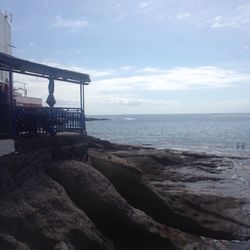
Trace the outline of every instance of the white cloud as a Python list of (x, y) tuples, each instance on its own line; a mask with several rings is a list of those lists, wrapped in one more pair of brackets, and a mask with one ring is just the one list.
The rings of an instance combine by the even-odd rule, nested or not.
[(30, 47), (34, 47), (36, 45), (32, 42), (30, 42), (29, 45)]
[(245, 4), (247, 5), (242, 5), (235, 9), (235, 10), (233, 13), (225, 15), (216, 16), (213, 21), (211, 25), (212, 28), (222, 28), (226, 27), (233, 28), (240, 28), (244, 27), (248, 29), (250, 24), (250, 4)]
[(237, 99), (235, 100), (225, 100), (210, 102), (197, 102), (193, 105), (188, 106), (188, 109), (184, 112), (195, 113), (234, 113), (249, 112), (250, 104), (250, 99)]
[(144, 68), (140, 70), (138, 70), (138, 72), (153, 73), (161, 73), (165, 71), (160, 69), (159, 69), (155, 67), (147, 67), (145, 68)]
[(153, 113), (162, 113), (171, 112), (171, 110), (180, 110), (181, 105), (177, 101), (171, 100), (160, 100), (158, 99), (152, 100), (145, 98), (139, 98), (133, 95), (125, 95), (127, 94), (117, 95), (113, 94), (100, 96), (97, 93), (93, 94), (93, 90), (86, 88), (86, 94), (89, 99), (87, 102), (87, 107), (88, 113), (97, 114), (131, 114), (148, 113), (146, 114)]
[[(147, 113), (163, 113), (218, 112), (229, 112), (231, 110), (237, 112), (243, 111), (250, 107), (250, 101), (225, 101), (197, 103), (193, 99), (191, 104), (186, 102), (181, 103), (175, 100), (167, 99), (154, 98), (152, 92), (164, 94), (169, 91), (183, 91), (193, 89), (204, 89), (206, 94), (206, 89), (221, 88), (225, 88), (233, 84), (246, 83), (250, 82), (250, 75), (244, 74), (231, 70), (209, 66), (190, 68), (174, 68), (169, 70), (165, 70), (154, 68), (156, 71), (151, 73), (140, 70), (140, 75), (133, 75), (116, 78), (108, 78), (94, 81), (86, 88), (87, 110), (91, 113), (98, 114), (113, 114), (126, 113), (130, 114)], [(144, 92), (150, 91), (150, 98)], [(138, 74), (139, 70), (133, 73)]]
[[(250, 100), (223, 101), (204, 103), (196, 103), (193, 99), (192, 104), (184, 103), (169, 99), (153, 98), (152, 92), (164, 94), (169, 91), (183, 91), (193, 89), (203, 89), (224, 88), (233, 85), (250, 83), (250, 75), (241, 73), (235, 71), (212, 66), (196, 67), (191, 68), (187, 67), (181, 67), (166, 70), (152, 67), (144, 68), (139, 71), (135, 70), (128, 71), (130, 75), (122, 77), (113, 77), (123, 72), (121, 68), (119, 70), (115, 69), (97, 70), (99, 69), (88, 69), (81, 67), (73, 66), (67, 67), (54, 63), (50, 63), (50, 65), (90, 74), (92, 81), (90, 85), (85, 88), (86, 110), (90, 113), (100, 114), (139, 113), (172, 113), (195, 112), (221, 112), (230, 110), (237, 112), (243, 111), (250, 107)], [(55, 97), (57, 101), (57, 106), (79, 107), (79, 85), (67, 83), (57, 81), (55, 84)], [(48, 95), (48, 80), (46, 79), (23, 76), (15, 73), (15, 80), (28, 83), (27, 86), (29, 96), (42, 97), (44, 104)], [(151, 93), (149, 98), (145, 93)]]
[(146, 2), (142, 2), (139, 4), (139, 8), (142, 9), (146, 8), (148, 5), (148, 3)]
[(55, 27), (60, 27), (70, 29), (70, 31), (74, 31), (82, 28), (86, 28), (88, 26), (88, 22), (86, 20), (80, 19), (66, 19), (61, 16), (62, 15), (57, 15), (55, 18), (53, 25)]
[(103, 79), (95, 82), (96, 86), (103, 86), (103, 91), (107, 92), (112, 91), (130, 91), (143, 90), (160, 91), (183, 90), (189, 89), (212, 88), (219, 88), (224, 87), (241, 82), (245, 82), (250, 81), (250, 75), (243, 74), (239, 73), (233, 71), (210, 66), (204, 66), (206, 67), (186, 68), (176, 68), (168, 70), (164, 70), (153, 68), (149, 68), (151, 67), (141, 70), (145, 72), (149, 72), (152, 74), (147, 74), (135, 75), (124, 77)]
[(127, 14), (125, 13), (121, 13), (119, 16), (114, 19), (116, 21), (114, 22), (119, 22), (124, 20)]
[(90, 75), (92, 79), (100, 78), (104, 77), (111, 76), (115, 75), (116, 71), (112, 69), (104, 69), (106, 70), (96, 69), (86, 68), (74, 66), (69, 66), (71, 67), (63, 67), (63, 68), (74, 71), (84, 73), (86, 73)]
[(142, 1), (134, 11), (130, 11), (126, 19), (136, 18), (137, 21), (139, 17), (141, 21), (151, 24), (157, 23), (164, 24), (166, 29), (176, 28), (183, 29), (183, 25), (198, 28), (198, 29), (210, 27), (219, 29), (220, 28), (230, 27), (231, 28), (242, 28), (249, 29), (250, 21), (250, 4), (246, 4), (235, 8), (230, 5), (225, 4), (223, 8), (216, 8), (216, 6), (212, 4), (201, 3), (197, 3), (197, 1), (192, 1), (188, 6), (182, 5), (177, 5), (168, 1)]
[(220, 16), (218, 16), (214, 18), (214, 21), (211, 27), (214, 28), (232, 27), (234, 28), (238, 26), (239, 25), (236, 19), (235, 18), (231, 18)]
[(128, 65), (124, 65), (126, 66), (121, 67), (121, 70), (126, 71), (132, 70), (132, 67)]
[(74, 52), (77, 54), (81, 54), (83, 52), (80, 50), (75, 50)]
[(113, 105), (122, 106), (134, 106), (132, 107), (139, 106), (151, 105), (153, 106), (158, 105), (156, 106), (167, 105), (175, 105), (179, 103), (177, 101), (167, 100), (152, 100), (144, 98), (140, 98), (121, 96), (123, 97), (113, 96), (111, 95), (106, 98), (106, 102)]
[(177, 15), (177, 19), (185, 19), (191, 16), (191, 13), (187, 12), (183, 12)]

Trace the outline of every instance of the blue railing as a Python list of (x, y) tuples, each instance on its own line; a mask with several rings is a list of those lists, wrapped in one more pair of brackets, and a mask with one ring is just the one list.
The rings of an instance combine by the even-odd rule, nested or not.
[(44, 107), (14, 107), (13, 112), (12, 122), (13, 128), (12, 127), (14, 137), (24, 135), (52, 134), (52, 135), (58, 132), (76, 132), (83, 133), (85, 130), (85, 118), (83, 110), (79, 108), (64, 108), (58, 107), (54, 108)]

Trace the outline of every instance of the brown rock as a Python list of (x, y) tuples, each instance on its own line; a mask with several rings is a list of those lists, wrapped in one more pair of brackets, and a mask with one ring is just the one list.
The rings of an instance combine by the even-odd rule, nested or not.
[(17, 250), (15, 249), (22, 250), (30, 250), (30, 248), (24, 243), (19, 241), (12, 236), (10, 235), (4, 234), (0, 234), (0, 249), (7, 250)]
[(54, 250), (70, 250), (68, 246), (65, 242), (61, 241), (59, 242), (58, 242), (54, 248)]
[(72, 246), (69, 250), (78, 249), (112, 249), (112, 247), (108, 247), (106, 243), (106, 239), (99, 233), (95, 226), (86, 215), (86, 214), (75, 206), (65, 192), (63, 188), (46, 175), (41, 172), (39, 175), (31, 177), (28, 181), (25, 181), (22, 185), (1, 198), (0, 203), (0, 249), (29, 249), (36, 250), (53, 249), (60, 242), (67, 242), (67, 246)]
[(141, 211), (133, 209), (120, 195), (114, 188), (112, 184), (99, 172), (92, 167), (83, 163), (75, 161), (60, 161), (47, 168), (48, 174), (64, 187), (71, 198), (82, 210), (84, 210), (91, 219), (103, 233), (109, 237), (115, 244), (116, 248), (121, 249), (172, 249), (174, 248), (169, 238), (165, 227), (155, 222)]
[[(230, 240), (234, 239), (245, 240), (250, 238), (250, 220), (246, 217), (248, 208), (243, 204), (247, 204), (246, 200), (228, 197), (220, 197), (215, 195), (200, 193), (196, 192), (200, 190), (195, 189), (196, 193), (187, 192), (182, 186), (175, 186), (175, 182), (184, 185), (185, 179), (189, 184), (192, 181), (202, 182), (209, 181), (216, 181), (221, 179), (219, 166), (231, 165), (230, 163), (216, 158), (198, 154), (195, 159), (184, 155), (179, 152), (167, 152), (155, 150), (129, 150), (106, 152), (102, 152), (92, 149), (88, 151), (91, 164), (108, 178), (122, 196), (132, 205), (137, 208), (142, 210), (162, 224), (174, 227), (189, 233), (220, 239), (225, 239)], [(192, 177), (192, 171), (188, 171), (193, 165), (191, 164), (195, 162), (196, 174), (201, 163), (203, 164), (202, 170), (198, 170), (204, 172), (204, 168), (209, 168), (208, 174), (197, 177)], [(143, 172), (150, 180), (150, 184), (143, 174)], [(203, 162), (197, 160), (200, 156)], [(238, 219), (236, 212), (241, 215)], [(183, 168), (183, 174), (179, 171)], [(121, 156), (117, 158), (114, 154)], [(167, 181), (172, 178), (172, 182)], [(188, 164), (186, 167), (185, 162)], [(126, 159), (129, 159), (129, 163)]]

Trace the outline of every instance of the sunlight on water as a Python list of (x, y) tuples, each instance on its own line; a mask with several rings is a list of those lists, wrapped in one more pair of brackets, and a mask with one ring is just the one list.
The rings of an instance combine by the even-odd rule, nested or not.
[[(102, 117), (110, 119), (109, 121), (97, 121), (87, 122), (87, 128), (88, 134), (105, 139), (111, 140), (112, 142), (139, 145), (145, 145), (163, 149), (171, 148), (176, 149), (198, 151), (220, 154), (228, 154), (233, 155), (248, 156), (250, 152), (250, 114), (197, 114), (193, 115), (138, 115), (94, 116), (97, 117)], [(240, 146), (236, 149), (237, 142)], [(241, 149), (244, 143), (245, 148)]]

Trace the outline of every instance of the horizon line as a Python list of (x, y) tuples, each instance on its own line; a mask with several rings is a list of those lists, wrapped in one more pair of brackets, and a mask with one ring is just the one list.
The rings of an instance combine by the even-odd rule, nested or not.
[(205, 113), (200, 112), (194, 113), (146, 113), (139, 113), (135, 114), (131, 113), (126, 113), (116, 114), (118, 113), (112, 114), (84, 114), (87, 116), (104, 116), (113, 115), (111, 116), (120, 115), (217, 115), (228, 114), (226, 115), (232, 114), (230, 115), (239, 114), (249, 114), (250, 116), (250, 111), (248, 112), (209, 112)]

